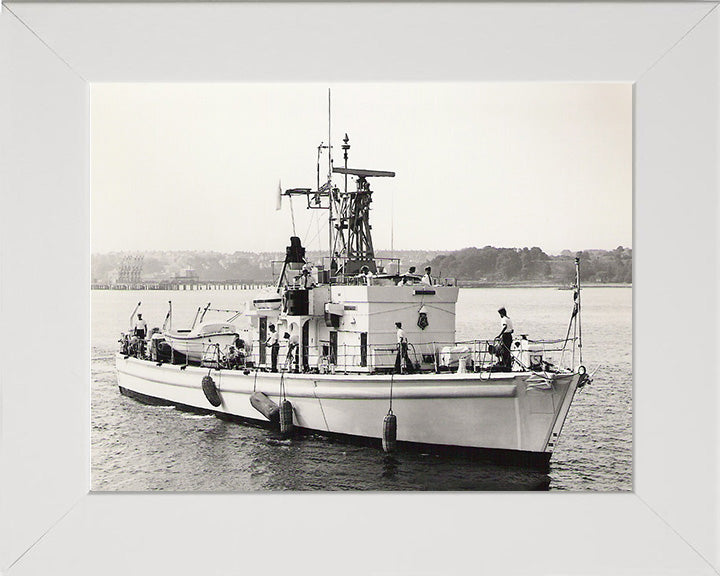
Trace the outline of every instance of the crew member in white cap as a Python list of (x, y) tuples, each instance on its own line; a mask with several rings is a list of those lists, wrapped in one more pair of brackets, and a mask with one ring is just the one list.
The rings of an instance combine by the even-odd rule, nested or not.
[(147, 334), (147, 323), (142, 318), (142, 313), (137, 313), (137, 319), (134, 325), (134, 335), (141, 339), (145, 338)]

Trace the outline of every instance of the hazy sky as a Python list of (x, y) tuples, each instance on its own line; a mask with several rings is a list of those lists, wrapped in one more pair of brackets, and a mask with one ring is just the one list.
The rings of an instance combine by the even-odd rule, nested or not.
[[(458, 249), (470, 246), (525, 247), (538, 246), (551, 253), (589, 248), (611, 249), (632, 244), (632, 88), (630, 84), (489, 83), (421, 84), (92, 84), (92, 252), (156, 250), (283, 251), (292, 232), (290, 206), (285, 198), (282, 211), (275, 210), (278, 181), (285, 187), (315, 187), (317, 146), (328, 139), (327, 88), (332, 88), (332, 140), (336, 167), (342, 165), (341, 139), (346, 131), (350, 138), (350, 167), (396, 171), (396, 177), (370, 180), (374, 192), (371, 217), (375, 249), (390, 249), (392, 228), (394, 249)], [(305, 210), (302, 198), (293, 200), (297, 233), (309, 249), (327, 249), (326, 212)]]

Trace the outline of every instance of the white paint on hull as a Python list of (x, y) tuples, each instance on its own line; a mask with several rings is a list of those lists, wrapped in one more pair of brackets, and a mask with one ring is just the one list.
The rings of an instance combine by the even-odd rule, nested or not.
[[(559, 432), (569, 409), (578, 381), (578, 375), (558, 375), (549, 389), (528, 388), (526, 381), (531, 373), (481, 374), (459, 374), (392, 375), (392, 407), (398, 422), (398, 441), (450, 446), (543, 452), (551, 452)], [(279, 404), (282, 377), (287, 399), (293, 403), (295, 424), (306, 429), (380, 439), (382, 434), (383, 420), (390, 406), (390, 375), (301, 374), (245, 373), (234, 370), (211, 370), (194, 366), (162, 365), (117, 355), (118, 386), (138, 393), (186, 405), (253, 419), (264, 419), (250, 404), (249, 396), (259, 390)], [(210, 373), (224, 402), (217, 409), (211, 406), (202, 392), (201, 381)]]

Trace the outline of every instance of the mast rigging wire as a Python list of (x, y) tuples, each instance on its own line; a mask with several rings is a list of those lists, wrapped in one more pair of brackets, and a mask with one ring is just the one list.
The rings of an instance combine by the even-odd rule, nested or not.
[(295, 221), (293, 205), (292, 196), (289, 196), (290, 209), (291, 215), (292, 226), (293, 232), (293, 236), (297, 236), (296, 231)]

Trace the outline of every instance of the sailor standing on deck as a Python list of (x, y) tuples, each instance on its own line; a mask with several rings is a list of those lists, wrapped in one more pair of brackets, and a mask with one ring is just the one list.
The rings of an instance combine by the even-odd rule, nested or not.
[(277, 365), (280, 346), (279, 343), (279, 338), (274, 324), (270, 324), (268, 327), (270, 334), (266, 341), (266, 346), (270, 347), (271, 351), (271, 372), (277, 372)]
[(421, 279), (421, 283), (430, 286), (434, 285), (433, 280), (431, 274), (431, 268), (432, 267), (429, 266), (425, 267), (425, 273)]
[(410, 266), (407, 273), (401, 277), (400, 281), (396, 284), (399, 286), (406, 285), (410, 285), (415, 283), (418, 281), (418, 277), (416, 275), (416, 266)]
[(312, 275), (311, 271), (311, 267), (307, 262), (303, 266), (301, 276), (303, 287), (305, 289), (311, 288), (315, 286), (315, 280)]
[(299, 372), (299, 364), (298, 362), (299, 358), (298, 354), (299, 348), (299, 337), (295, 330), (294, 325), (290, 334), (286, 333), (288, 338), (288, 343), (286, 365), (289, 366), (291, 371), (295, 372)]
[(368, 266), (362, 266), (360, 272), (359, 277), (364, 284), (368, 285), (368, 286), (372, 284), (372, 280), (374, 277), (373, 273), (370, 270)]
[(147, 326), (146, 322), (142, 318), (142, 313), (137, 313), (137, 319), (134, 325), (134, 335), (141, 339), (145, 339), (147, 332)]
[(395, 365), (395, 373), (403, 373), (402, 364), (405, 363), (405, 372), (409, 373), (413, 373), (413, 366), (408, 355), (408, 340), (402, 327), (402, 322), (396, 322), (395, 325), (397, 329), (397, 351)]
[(498, 312), (501, 318), (501, 331), (497, 338), (502, 340), (502, 348), (501, 363), (505, 368), (510, 369), (512, 361), (511, 353), (511, 349), (513, 338), (513, 324), (511, 320), (507, 315), (507, 310), (503, 307), (498, 310)]

